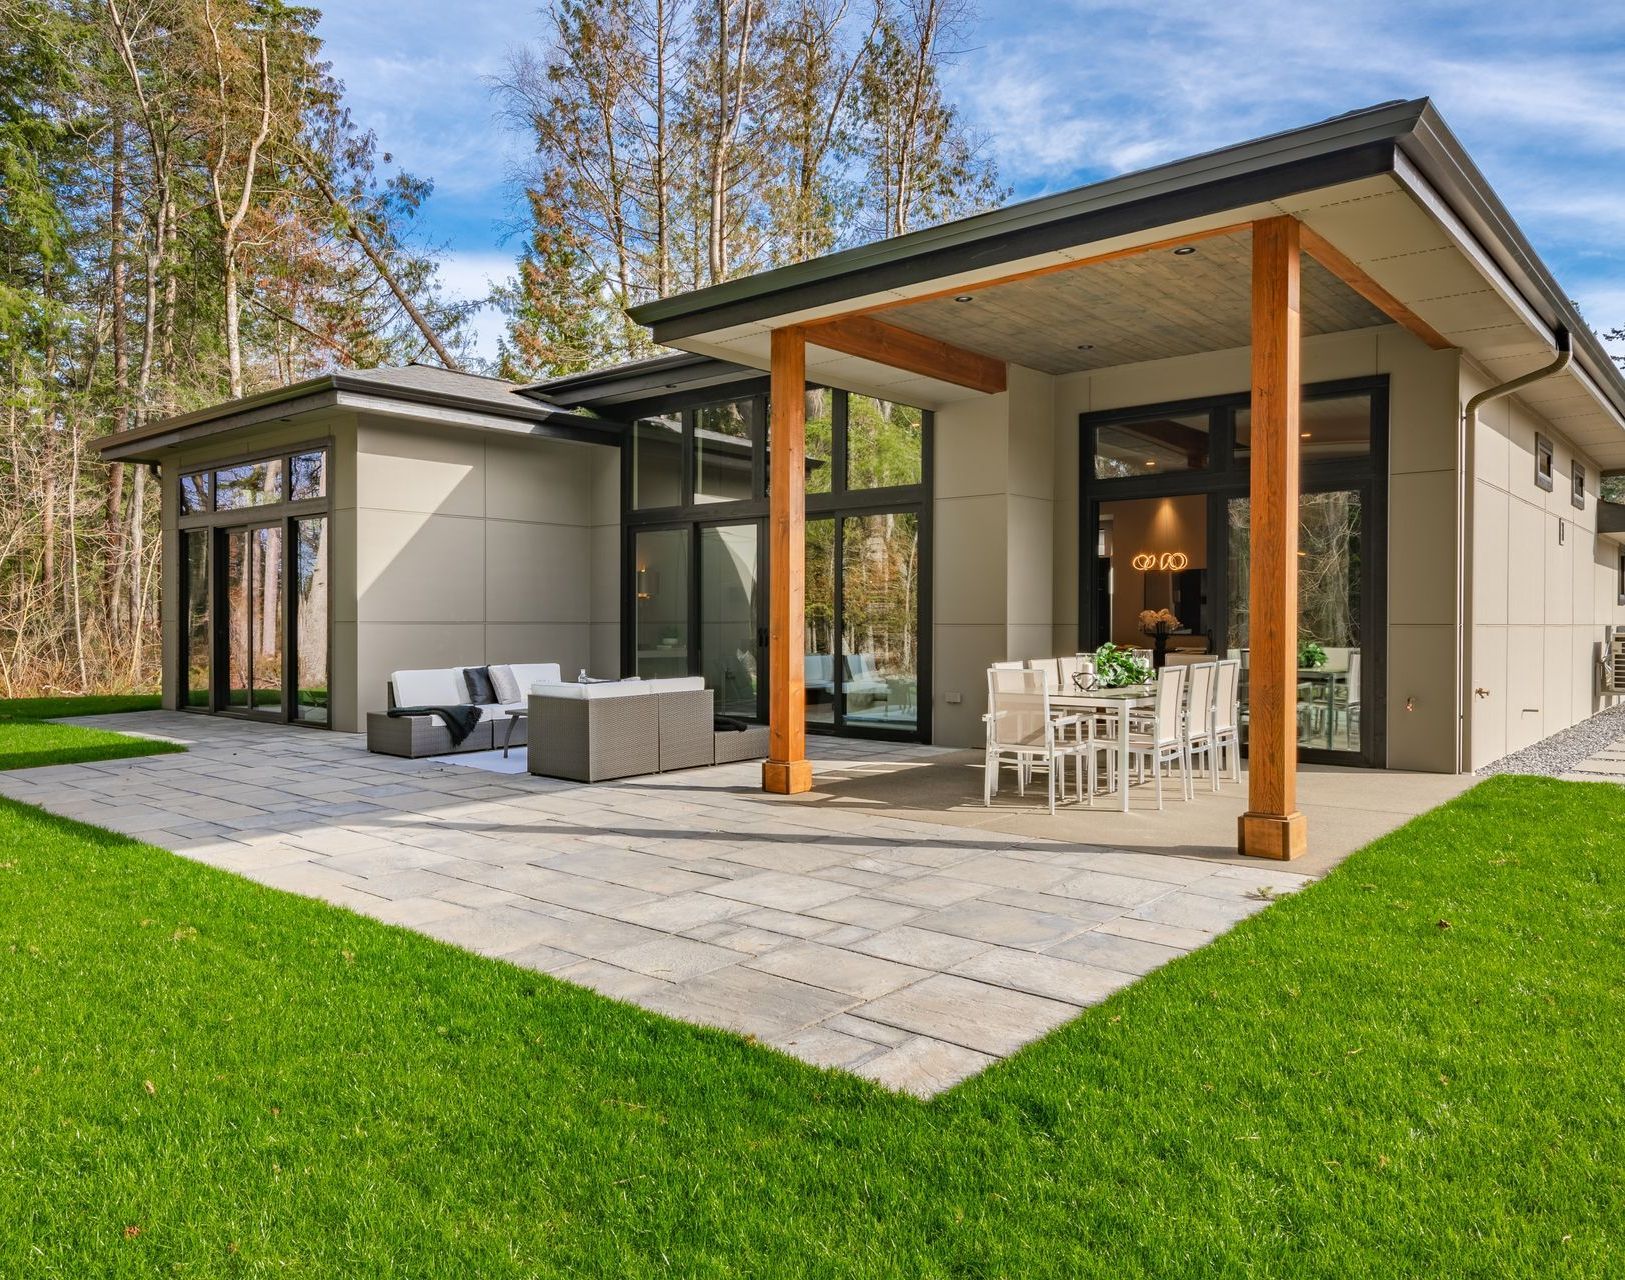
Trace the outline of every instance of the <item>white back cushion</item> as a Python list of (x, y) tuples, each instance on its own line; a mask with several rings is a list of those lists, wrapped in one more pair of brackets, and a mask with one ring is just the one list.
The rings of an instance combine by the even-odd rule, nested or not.
[(561, 682), (561, 672), (559, 663), (533, 663), (531, 664), (512, 664), (509, 668), (513, 675), (516, 683), (521, 692), (529, 689), (533, 684), (540, 683), (555, 684)]
[(390, 678), (394, 691), (395, 705), (403, 707), (468, 704), (469, 696), (460, 668), (395, 671)]
[(646, 682), (649, 691), (659, 693), (699, 690), (705, 689), (704, 678), (700, 676), (688, 676), (651, 679)]

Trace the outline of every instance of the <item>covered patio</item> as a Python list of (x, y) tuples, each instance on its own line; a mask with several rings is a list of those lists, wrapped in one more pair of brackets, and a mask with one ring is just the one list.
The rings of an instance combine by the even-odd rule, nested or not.
[[(1307, 821), (1298, 800), (1298, 590), (1303, 338), (1399, 325), (1431, 350), (1452, 344), (1296, 214), (1272, 209), (1269, 216), (1238, 220), (1196, 219), (1177, 235), (1052, 251), (1046, 261), (954, 273), (851, 306), (796, 309), (721, 329), (661, 326), (659, 304), (647, 310), (659, 338), (737, 359), (766, 345), (771, 378), (770, 695), (771, 754), (761, 780), (770, 793), (797, 794), (812, 788), (804, 718), (805, 396), (807, 380), (898, 393), (900, 378), (920, 401), (1011, 393), (1012, 365), (1057, 376), (1120, 365), (1244, 349), (1250, 352), (1250, 582), (1246, 613), (1250, 630), (1249, 801), (1235, 817), (1233, 843), (1243, 854), (1284, 860), (1308, 851)], [(1000, 658), (1044, 656), (1040, 651), (997, 653)]]

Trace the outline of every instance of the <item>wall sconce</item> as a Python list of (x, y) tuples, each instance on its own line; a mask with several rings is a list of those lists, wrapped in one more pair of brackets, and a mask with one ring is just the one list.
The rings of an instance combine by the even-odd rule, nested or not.
[(650, 601), (658, 590), (658, 575), (657, 571), (641, 567), (636, 570), (635, 577), (635, 596), (638, 601)]

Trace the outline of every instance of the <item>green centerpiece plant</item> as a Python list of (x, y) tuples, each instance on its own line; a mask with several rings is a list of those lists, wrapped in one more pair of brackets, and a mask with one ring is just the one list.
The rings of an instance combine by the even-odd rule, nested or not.
[(1313, 639), (1305, 639), (1300, 641), (1298, 649), (1298, 665), (1300, 669), (1313, 670), (1323, 667), (1327, 661), (1327, 653), (1323, 646)]
[(1147, 683), (1151, 677), (1151, 665), (1135, 655), (1132, 650), (1107, 642), (1095, 652), (1095, 683), (1100, 688), (1123, 688)]

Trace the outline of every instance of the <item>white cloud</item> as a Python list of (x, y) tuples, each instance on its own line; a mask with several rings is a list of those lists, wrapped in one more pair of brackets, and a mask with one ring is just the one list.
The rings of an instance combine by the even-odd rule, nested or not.
[[(516, 273), (516, 256), (510, 253), (468, 250), (446, 252), (437, 258), (441, 281), (448, 295), (454, 298), (467, 300), (488, 295), (494, 286), (505, 282)], [(496, 307), (488, 305), (477, 309), (470, 317), (470, 324), (475, 336), (474, 347), (480, 359), (493, 362), (497, 356), (497, 342), (503, 331), (504, 317)]]

